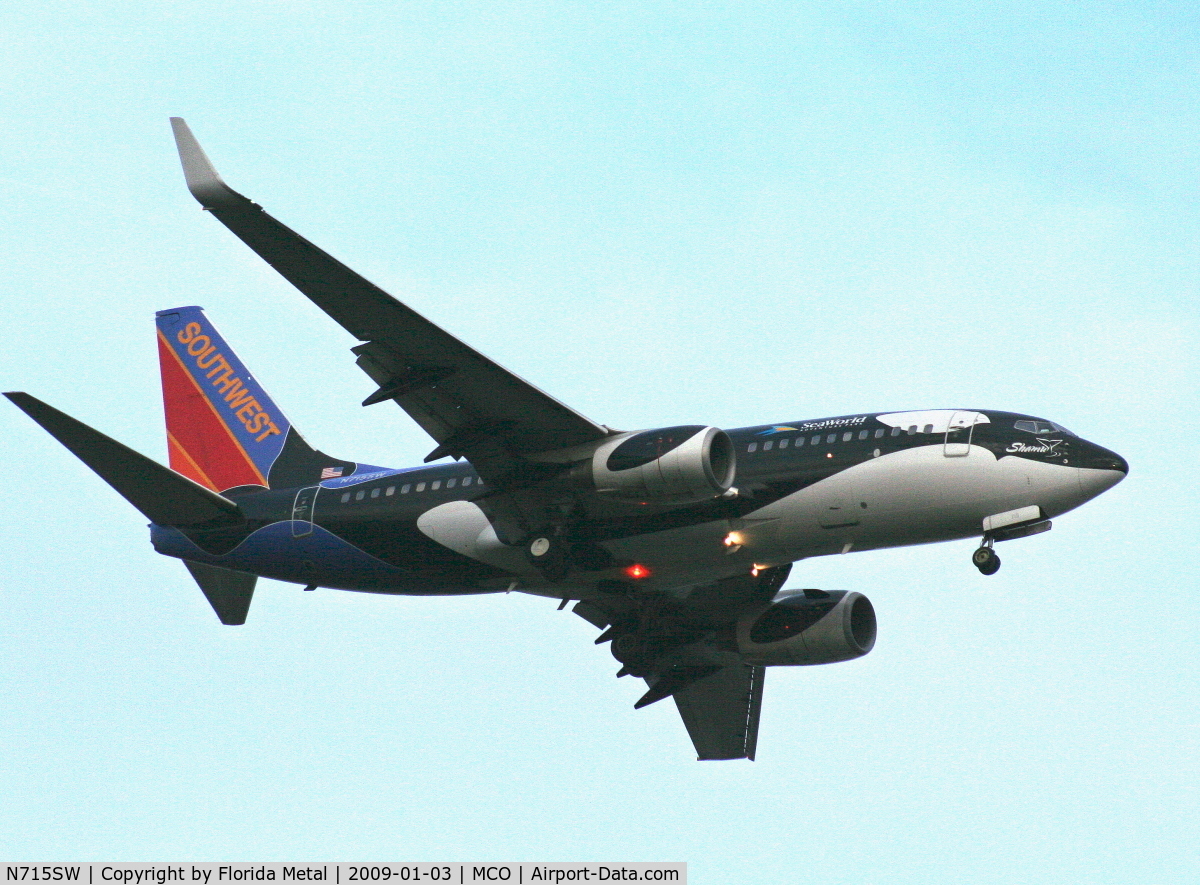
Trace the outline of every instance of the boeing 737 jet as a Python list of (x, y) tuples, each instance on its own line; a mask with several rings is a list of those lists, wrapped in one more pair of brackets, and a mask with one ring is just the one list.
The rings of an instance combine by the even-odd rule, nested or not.
[(244, 624), (258, 577), (350, 591), (434, 596), (518, 590), (558, 600), (597, 628), (625, 674), (648, 684), (635, 708), (673, 697), (700, 759), (755, 758), (765, 667), (822, 664), (857, 658), (872, 650), (878, 628), (871, 602), (859, 592), (783, 589), (793, 562), (810, 557), (979, 537), (972, 563), (987, 576), (1000, 567), (993, 545), (1048, 530), (1055, 519), (1120, 482), (1129, 468), (1122, 457), (1043, 418), (983, 408), (933, 409), (792, 420), (734, 429), (692, 425), (623, 431), (593, 421), (508, 371), (407, 307), (290, 229), (224, 183), (182, 119), (171, 121), (189, 190), (200, 204), (356, 339), (355, 361), (377, 387), (362, 404), (396, 403), (434, 440), (424, 465), (396, 470), (329, 456), (307, 443), (197, 306), (162, 310), (156, 321), (170, 468), (161, 465), (23, 392), (8, 397), (147, 517), (154, 550), (182, 560), (224, 624)]

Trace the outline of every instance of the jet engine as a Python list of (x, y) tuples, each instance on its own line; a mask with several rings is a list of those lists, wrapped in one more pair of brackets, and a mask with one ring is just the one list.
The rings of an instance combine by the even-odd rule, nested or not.
[(762, 665), (808, 665), (830, 663), (853, 659), (866, 654), (873, 648), (877, 631), (875, 611), (867, 597), (857, 592), (810, 590), (784, 592), (767, 607), (754, 609), (739, 618), (737, 630), (738, 649), (747, 663)]
[(624, 434), (606, 442), (595, 451), (590, 461), (581, 465), (582, 478), (598, 492), (629, 501), (674, 504), (686, 504), (707, 500), (729, 491), (735, 476), (736, 460), (733, 442), (724, 431), (712, 426), (687, 425)]

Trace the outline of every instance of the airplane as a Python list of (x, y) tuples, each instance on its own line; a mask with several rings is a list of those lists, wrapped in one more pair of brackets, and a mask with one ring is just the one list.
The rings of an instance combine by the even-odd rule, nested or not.
[(637, 709), (672, 696), (700, 760), (755, 758), (766, 667), (834, 663), (868, 654), (878, 634), (875, 612), (866, 595), (841, 590), (783, 589), (794, 562), (812, 557), (979, 537), (971, 561), (986, 576), (1001, 567), (994, 544), (1045, 532), (1056, 518), (1115, 486), (1129, 471), (1123, 457), (1041, 417), (982, 408), (912, 410), (797, 420), (733, 429), (691, 424), (623, 432), (593, 421), (498, 365), (355, 273), (224, 183), (182, 118), (171, 120), (187, 186), (199, 203), (357, 340), (356, 363), (377, 387), (362, 404), (397, 403), (436, 443), (422, 466), (392, 469), (331, 457), (307, 443), (197, 306), (158, 311), (156, 321), (170, 467), (165, 467), (23, 392), (5, 395), (148, 518), (153, 549), (183, 561), (223, 625), (244, 624), (258, 577), (324, 589), (429, 596), (519, 591), (558, 600), (597, 629), (626, 674), (646, 681)]

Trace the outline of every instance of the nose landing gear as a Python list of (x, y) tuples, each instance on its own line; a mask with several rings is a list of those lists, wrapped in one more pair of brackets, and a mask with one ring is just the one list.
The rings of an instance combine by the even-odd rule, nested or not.
[(992, 546), (993, 540), (985, 536), (983, 543), (972, 555), (972, 562), (984, 576), (989, 576), (994, 574), (1000, 569), (1001, 561)]

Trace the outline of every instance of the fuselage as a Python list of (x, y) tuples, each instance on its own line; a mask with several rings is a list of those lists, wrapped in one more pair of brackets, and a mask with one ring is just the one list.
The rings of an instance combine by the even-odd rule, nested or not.
[(858, 414), (723, 430), (713, 425), (672, 425), (625, 433), (594, 421), (509, 371), (375, 286), (224, 183), (182, 119), (171, 119), (189, 191), (204, 207), (355, 339), (356, 363), (376, 387), (361, 404), (392, 402), (405, 411), (435, 444), (421, 467), (394, 470), (336, 458), (309, 444), (196, 304), (158, 311), (155, 316), (169, 468), (21, 390), (4, 395), (148, 519), (156, 551), (182, 560), (223, 626), (244, 625), (259, 576), (315, 587), (393, 594), (450, 595), (516, 590), (555, 598), (600, 631), (623, 675), (646, 681), (635, 709), (673, 697), (700, 759), (754, 759), (766, 667), (819, 665), (858, 658), (872, 651), (879, 626), (868, 597), (855, 591), (785, 588), (793, 563), (809, 557), (978, 537), (970, 562), (985, 576), (1001, 568), (994, 545), (1046, 531), (1055, 518), (1115, 485), (1129, 470), (1123, 458), (1042, 418), (992, 410), (954, 409)]
[[(628, 578), (619, 567), (636, 562), (646, 589), (705, 583), (745, 571), (817, 556), (983, 536), (987, 518), (1015, 513), (1030, 521), (1051, 519), (1076, 507), (1121, 481), (1129, 468), (1120, 456), (1043, 419), (1001, 411), (965, 409), (863, 414), (762, 425), (728, 431), (737, 451), (736, 493), (685, 507), (645, 506), (644, 513), (590, 514), (571, 523), (569, 540), (611, 553), (610, 567), (574, 573), (565, 583), (577, 585), (581, 596), (601, 582)], [(462, 462), (407, 469), (365, 468), (303, 488), (229, 491), (249, 520), (245, 528), (187, 532), (153, 525), (153, 543), (160, 553), (307, 585), (399, 594), (450, 594), (492, 592), (518, 587), (535, 594), (546, 583), (518, 546), (501, 544), (478, 502), (492, 493), (468, 463)]]

